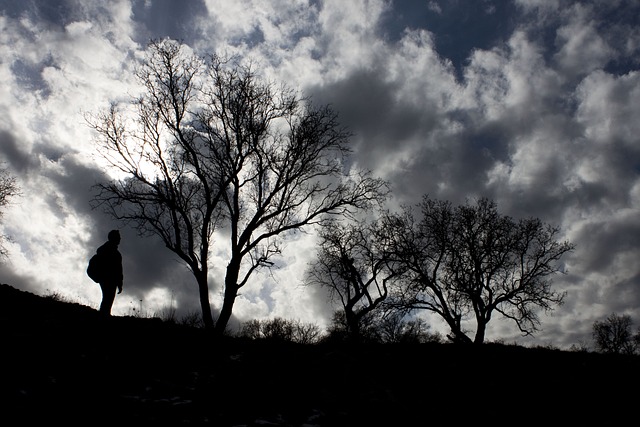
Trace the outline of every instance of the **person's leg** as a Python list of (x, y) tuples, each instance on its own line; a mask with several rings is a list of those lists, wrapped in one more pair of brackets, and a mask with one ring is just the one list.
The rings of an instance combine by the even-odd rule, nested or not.
[(100, 283), (102, 291), (102, 301), (100, 307), (100, 313), (109, 316), (111, 311), (112, 306), (115, 298), (116, 286), (111, 283)]

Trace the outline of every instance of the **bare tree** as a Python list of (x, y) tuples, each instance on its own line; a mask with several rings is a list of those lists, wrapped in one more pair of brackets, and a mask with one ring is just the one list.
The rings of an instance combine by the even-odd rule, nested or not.
[[(433, 200), (425, 196), (419, 207), (423, 217), (417, 222), (408, 207), (402, 213), (386, 216), (386, 228), (394, 231), (395, 265), (403, 269), (401, 293), (396, 298), (395, 303), (415, 309), (424, 309), (439, 315), (449, 326), (451, 333), (448, 337), (455, 342), (483, 344), (488, 323), (496, 312), (513, 321), (524, 335), (530, 335), (537, 331), (540, 322), (536, 311), (540, 309), (549, 310), (563, 302), (564, 294), (552, 290), (549, 276), (562, 271), (558, 261), (564, 254), (573, 249), (572, 243), (555, 241), (559, 231), (534, 218), (517, 221), (499, 214), (495, 203), (485, 198), (479, 199), (475, 205), (469, 203), (454, 208), (449, 202)], [(475, 321), (475, 337), (471, 338), (465, 328), (465, 320)]]
[(267, 339), (286, 342), (293, 342), (301, 344), (313, 344), (318, 342), (322, 334), (318, 325), (314, 324), (306, 324), (296, 320), (288, 320), (278, 317), (271, 319), (267, 319), (262, 321), (255, 319), (243, 323), (239, 336), (254, 339)]
[[(0, 169), (0, 220), (2, 219), (4, 208), (10, 203), (12, 199), (20, 195), (20, 189), (14, 176), (10, 174), (4, 169)], [(9, 239), (7, 235), (0, 235), (0, 258), (6, 257), (7, 253), (3, 243)]]
[(441, 333), (429, 333), (430, 326), (423, 319), (417, 318), (407, 320), (407, 317), (402, 312), (396, 311), (390, 313), (382, 319), (377, 326), (378, 334), (382, 343), (441, 343), (442, 339)]
[(301, 344), (313, 344), (318, 343), (323, 336), (322, 330), (317, 324), (311, 323), (303, 323), (297, 320), (296, 324), (296, 328), (294, 331), (294, 341)]
[(389, 294), (390, 282), (400, 273), (388, 269), (385, 245), (385, 234), (377, 222), (371, 223), (356, 222), (348, 224), (330, 223), (319, 232), (320, 238), (317, 259), (310, 264), (306, 279), (307, 285), (317, 285), (328, 289), (330, 299), (340, 303), (344, 311), (345, 332), (353, 339), (358, 340), (362, 334), (362, 323), (371, 317), (373, 311), (381, 309), (383, 303)]
[(640, 332), (634, 337), (631, 331), (632, 320), (629, 315), (619, 315), (612, 313), (603, 321), (594, 321), (592, 334), (597, 351), (608, 353), (625, 354), (634, 354), (638, 347), (638, 339), (640, 336)]
[(149, 44), (148, 57), (136, 74), (146, 90), (134, 103), (136, 113), (128, 120), (114, 107), (89, 121), (100, 136), (103, 157), (124, 177), (101, 185), (95, 201), (117, 219), (132, 222), (141, 233), (155, 234), (190, 267), (198, 284), (204, 323), (209, 327), (214, 325), (209, 300), (208, 259), (217, 231), (224, 232), (228, 243), (229, 260), (226, 268), (223, 303), (214, 331), (221, 336), (227, 327), (238, 292), (258, 269), (273, 266), (273, 257), (280, 254), (284, 237), (307, 226), (321, 225), (332, 216), (349, 214), (380, 198), (385, 184), (362, 171), (345, 171), (349, 133), (339, 126), (336, 114), (328, 108), (317, 108), (290, 89), (262, 81), (251, 66), (224, 60), (218, 57), (201, 58), (188, 54), (176, 41), (166, 40)]

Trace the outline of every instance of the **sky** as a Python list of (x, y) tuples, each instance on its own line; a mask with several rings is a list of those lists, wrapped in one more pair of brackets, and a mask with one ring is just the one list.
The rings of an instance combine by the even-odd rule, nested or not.
[[(432, 1), (404, 0), (112, 0), (0, 0), (0, 163), (18, 179), (23, 195), (6, 208), (0, 223), (0, 232), (13, 239), (5, 245), (10, 255), (0, 265), (0, 282), (41, 295), (55, 295), (98, 308), (100, 288), (85, 275), (87, 261), (112, 228), (121, 229), (126, 291), (116, 298), (113, 315), (158, 314), (173, 306), (180, 316), (199, 312), (195, 280), (185, 266), (155, 238), (144, 238), (90, 206), (93, 184), (110, 176), (95, 154), (96, 138), (84, 120), (84, 113), (100, 111), (113, 99), (123, 99), (139, 90), (132, 71), (150, 39), (170, 37), (181, 41), (198, 54), (233, 53), (256, 61), (264, 78), (287, 83), (322, 105), (331, 105), (351, 133), (352, 161), (390, 183), (395, 206), (416, 204), (425, 195), (459, 204), (470, 198), (488, 197), (496, 201), (500, 213), (517, 218), (533, 216), (561, 229), (559, 238), (575, 244), (575, 250), (563, 258), (567, 274), (553, 276), (554, 289), (567, 292), (564, 304), (550, 313), (541, 313), (542, 329), (532, 338), (522, 338), (512, 323), (493, 317), (486, 337), (490, 340), (567, 348), (572, 345), (591, 345), (592, 324), (613, 312), (630, 315), (638, 328), (640, 321), (640, 0), (516, 0), (512, 1), (468, 0)], [(304, 272), (315, 253), (314, 233), (290, 240), (273, 275), (261, 275), (243, 289), (234, 306), (234, 322), (279, 317), (326, 326), (333, 311), (322, 291), (302, 286)], [(214, 311), (220, 308), (225, 262), (222, 249), (214, 249), (211, 268), (211, 301)], [(447, 332), (434, 319), (431, 330)]]

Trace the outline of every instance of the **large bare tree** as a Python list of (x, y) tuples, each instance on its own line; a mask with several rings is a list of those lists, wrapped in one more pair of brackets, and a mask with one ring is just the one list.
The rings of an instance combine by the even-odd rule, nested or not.
[[(537, 331), (540, 323), (537, 312), (541, 309), (550, 310), (563, 302), (564, 293), (553, 291), (550, 277), (555, 273), (563, 271), (559, 261), (562, 256), (573, 249), (572, 243), (556, 241), (559, 230), (543, 223), (536, 218), (518, 220), (499, 214), (496, 203), (482, 197), (477, 202), (454, 207), (449, 202), (435, 200), (425, 196), (419, 207), (422, 218), (416, 221), (410, 209), (386, 217), (387, 229), (394, 230), (395, 264), (403, 270), (402, 285), (403, 292), (395, 303), (416, 309), (428, 310), (440, 316), (450, 328), (450, 339), (459, 342), (480, 344), (484, 342), (487, 326), (495, 312), (513, 321), (524, 335), (530, 335)], [(475, 335), (471, 338), (464, 326), (467, 319), (475, 324)]]
[(133, 114), (125, 115), (116, 107), (89, 119), (98, 134), (102, 155), (120, 175), (113, 182), (98, 185), (99, 193), (94, 200), (117, 219), (133, 222), (141, 232), (160, 236), (168, 248), (188, 264), (197, 281), (205, 326), (214, 326), (209, 300), (208, 259), (213, 244), (223, 244), (229, 256), (224, 283), (224, 299), (215, 327), (216, 334), (223, 334), (231, 316), (236, 296), (256, 270), (273, 265), (273, 257), (280, 254), (284, 237), (307, 226), (321, 225), (332, 216), (349, 214), (381, 198), (386, 184), (363, 171), (347, 170), (349, 132), (339, 126), (336, 114), (327, 107), (317, 108), (288, 87), (263, 81), (251, 66), (213, 56), (203, 58), (188, 54), (183, 46), (172, 40), (150, 42), (147, 59), (136, 73), (145, 90), (133, 103)]

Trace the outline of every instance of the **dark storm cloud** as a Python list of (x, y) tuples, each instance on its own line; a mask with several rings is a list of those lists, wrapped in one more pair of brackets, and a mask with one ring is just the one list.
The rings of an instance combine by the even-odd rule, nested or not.
[(206, 16), (207, 10), (204, 1), (200, 0), (179, 1), (169, 0), (156, 0), (152, 1), (140, 0), (133, 0), (132, 5), (133, 19), (140, 24), (139, 31), (137, 35), (138, 42), (144, 45), (150, 39), (163, 38), (167, 37), (182, 41), (192, 45), (194, 40), (202, 36), (193, 20)]
[(580, 235), (576, 239), (582, 243), (577, 249), (577, 257), (583, 261), (584, 274), (602, 272), (608, 272), (614, 275), (618, 267), (634, 267), (632, 266), (616, 265), (617, 255), (625, 252), (640, 255), (640, 245), (638, 241), (640, 234), (640, 223), (638, 223), (637, 212), (631, 211), (621, 219), (613, 217), (593, 222), (582, 227)]
[(61, 194), (65, 195), (65, 204), (70, 207), (72, 211), (84, 216), (90, 216), (93, 212), (90, 205), (90, 201), (93, 196), (92, 186), (107, 179), (103, 171), (95, 167), (91, 167), (84, 163), (78, 162), (74, 157), (65, 157), (58, 160), (60, 171), (49, 172), (48, 175), (52, 182), (56, 184), (58, 189)]
[(77, 7), (78, 5), (77, 1), (69, 0), (50, 0), (46, 1), (32, 0), (3, 0), (3, 13), (12, 18), (20, 18), (26, 16), (30, 16), (42, 23), (57, 24), (64, 22), (70, 22), (76, 17), (79, 11)]
[(419, 132), (427, 132), (436, 126), (435, 108), (431, 109), (418, 110), (407, 102), (395, 96), (399, 83), (386, 81), (384, 70), (380, 69), (359, 70), (342, 80), (330, 85), (307, 88), (314, 102), (321, 105), (329, 105), (338, 113), (340, 122), (354, 135), (353, 141), (358, 145), (351, 147), (357, 154), (358, 161), (366, 168), (375, 168), (378, 162), (382, 162), (389, 153), (397, 150), (399, 141), (405, 141), (416, 136)]
[(42, 63), (36, 64), (31, 64), (25, 61), (17, 60), (11, 66), (12, 70), (17, 78), (17, 82), (24, 91), (38, 91), (40, 95), (46, 98), (50, 93), (50, 89), (43, 78), (42, 73), (44, 67), (55, 65), (52, 60), (47, 60)]
[[(635, 322), (636, 330), (640, 327), (640, 322), (637, 316), (637, 307), (640, 307), (640, 292), (638, 292), (638, 283), (640, 283), (640, 272), (634, 276), (616, 283), (607, 290), (604, 299), (608, 303), (610, 312), (623, 313), (629, 313)], [(640, 251), (636, 251), (636, 261), (640, 256)], [(632, 258), (629, 262), (635, 262)], [(615, 272), (612, 274), (615, 276)]]
[(31, 154), (22, 150), (14, 134), (5, 130), (0, 130), (0, 159), (7, 162), (8, 167), (17, 174), (23, 174), (29, 171), (36, 163), (30, 155)]

